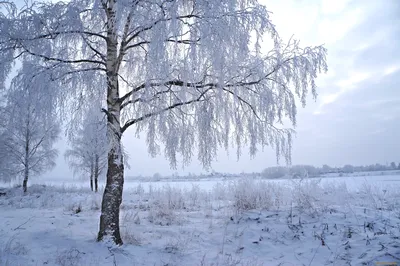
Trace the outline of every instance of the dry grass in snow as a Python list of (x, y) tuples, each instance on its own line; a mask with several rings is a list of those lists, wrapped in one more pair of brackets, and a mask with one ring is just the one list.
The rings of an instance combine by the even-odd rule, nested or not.
[(28, 195), (22, 195), (21, 189), (8, 189), (6, 196), (0, 197), (1, 226), (0, 231), (0, 265), (151, 265), (373, 265), (379, 261), (400, 262), (400, 190), (398, 186), (378, 187), (365, 181), (358, 190), (349, 192), (343, 182), (321, 183), (319, 179), (297, 180), (280, 183), (249, 179), (240, 179), (235, 181), (219, 182), (210, 190), (204, 190), (196, 183), (180, 189), (168, 183), (157, 188), (143, 184), (125, 191), (121, 214), (121, 232), (126, 245), (119, 247), (95, 242), (98, 225), (101, 194), (94, 194), (85, 189), (65, 187), (31, 186)]

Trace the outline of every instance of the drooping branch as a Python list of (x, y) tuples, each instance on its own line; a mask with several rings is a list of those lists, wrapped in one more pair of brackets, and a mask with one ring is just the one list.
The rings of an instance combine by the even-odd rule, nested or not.
[(49, 33), (45, 34), (43, 34), (28, 38), (23, 38), (19, 37), (15, 40), (24, 41), (36, 41), (42, 39), (54, 39), (59, 36), (63, 35), (74, 34), (84, 35), (98, 37), (104, 40), (105, 42), (107, 39), (108, 38), (100, 33), (78, 30), (70, 30), (68, 31), (53, 31)]
[(97, 64), (101, 65), (106, 66), (105, 62), (96, 60), (86, 59), (79, 59), (71, 60), (59, 58), (48, 56), (41, 54), (36, 53), (31, 51), (27, 48), (22, 46), (23, 49), (28, 53), (33, 56), (36, 56), (43, 59), (47, 61), (51, 61), (69, 64), (73, 64), (90, 63)]
[(179, 107), (192, 104), (198, 102), (205, 100), (204, 98), (207, 92), (211, 90), (213, 88), (211, 85), (211, 87), (204, 91), (195, 99), (183, 102), (175, 103), (167, 107), (151, 113), (146, 114), (138, 118), (131, 119), (127, 121), (121, 129), (122, 134), (125, 130), (126, 130), (131, 126), (137, 123), (146, 119), (160, 114), (166, 111), (174, 109), (178, 107)]
[(143, 83), (140, 85), (136, 87), (124, 95), (124, 96), (120, 97), (119, 101), (121, 104), (125, 101), (135, 93), (147, 87), (151, 87), (170, 86), (176, 86), (185, 87), (198, 88), (213, 87), (217, 85), (213, 83), (209, 83), (205, 84), (201, 81), (197, 82), (187, 82), (180, 80), (172, 80), (170, 81), (158, 83), (156, 82), (147, 83)]
[(143, 103), (151, 101), (156, 100), (160, 95), (168, 93), (172, 93), (172, 89), (170, 87), (170, 89), (162, 91), (159, 91), (152, 95), (151, 99), (148, 100), (141, 98), (134, 99), (126, 101), (121, 104), (121, 110), (123, 110), (123, 109), (131, 104), (134, 104), (139, 102), (143, 102)]

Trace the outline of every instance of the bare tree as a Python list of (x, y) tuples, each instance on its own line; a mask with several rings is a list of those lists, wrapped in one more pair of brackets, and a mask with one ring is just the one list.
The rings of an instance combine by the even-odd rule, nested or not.
[[(6, 95), (6, 105), (1, 107), (2, 118), (1, 127), (0, 159), (6, 167), (3, 171), (7, 174), (2, 178), (8, 180), (23, 176), (23, 191), (27, 193), (27, 183), (31, 175), (39, 175), (49, 170), (55, 166), (55, 160), (57, 156), (57, 150), (52, 147), (56, 141), (60, 132), (60, 127), (51, 109), (45, 100), (39, 88), (34, 85), (38, 84), (33, 80), (28, 84), (20, 76), (16, 76)], [(30, 64), (26, 63), (22, 68), (21, 76), (26, 71), (30, 70)]]
[(66, 151), (64, 155), (70, 166), (74, 171), (74, 174), (88, 174), (90, 177), (90, 184), (91, 190), (97, 192), (98, 190), (98, 179), (99, 177), (107, 167), (107, 153), (108, 145), (106, 133), (106, 122), (100, 108), (92, 108), (85, 116), (82, 125), (70, 138), (71, 148)]
[(16, 58), (26, 59), (34, 58), (42, 68), (36, 71), (52, 82), (63, 99), (69, 99), (68, 105), (72, 119), (76, 119), (80, 106), (91, 101), (95, 97), (106, 98), (107, 131), (109, 142), (107, 180), (102, 203), (98, 241), (109, 238), (116, 244), (122, 244), (119, 228), (119, 209), (122, 199), (124, 176), (124, 167), (121, 140), (123, 134), (131, 127), (138, 133), (145, 132), (149, 151), (152, 156), (161, 152), (160, 144), (165, 145), (164, 154), (175, 168), (180, 154), (184, 165), (192, 159), (195, 146), (198, 151), (197, 157), (206, 168), (210, 165), (219, 147), (228, 149), (231, 144), (237, 146), (237, 156), (241, 156), (241, 147), (249, 144), (251, 157), (255, 155), (260, 147), (271, 146), (276, 150), (277, 158), (283, 157), (290, 162), (293, 129), (283, 127), (284, 118), (296, 126), (296, 95), (304, 107), (309, 90), (316, 98), (315, 81), (318, 73), (327, 70), (325, 48), (321, 46), (301, 48), (297, 40), (283, 41), (271, 21), (267, 9), (256, 0), (222, 0), (218, 1), (196, 0), (181, 1), (175, 0), (72, 0), (64, 3), (35, 2), (18, 12), (3, 12), (0, 17), (0, 74), (5, 77), (9, 72), (7, 66)]

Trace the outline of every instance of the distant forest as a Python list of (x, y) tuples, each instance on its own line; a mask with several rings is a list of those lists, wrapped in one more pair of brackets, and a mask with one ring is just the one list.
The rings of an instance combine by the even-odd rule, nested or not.
[[(213, 171), (209, 172), (210, 173), (196, 174), (190, 173), (186, 175), (180, 175), (178, 172), (171, 175), (161, 175), (160, 173), (156, 173), (152, 176), (131, 176), (127, 178), (144, 181), (177, 180), (183, 179), (184, 180), (188, 179), (229, 178), (234, 178), (239, 176), (244, 177), (255, 177), (267, 179), (290, 178), (322, 177), (335, 176), (362, 175), (369, 175), (373, 174), (376, 175), (376, 173), (366, 173), (369, 172), (375, 172), (380, 171), (379, 175), (384, 174), (381, 172), (388, 171), (395, 171), (400, 174), (400, 163), (391, 162), (390, 164), (384, 165), (378, 163), (364, 166), (355, 166), (348, 164), (341, 167), (332, 167), (328, 165), (324, 165), (321, 167), (317, 167), (310, 165), (277, 166), (269, 167), (260, 172), (246, 173), (235, 174), (231, 173), (225, 173)], [(386, 174), (391, 174), (389, 173), (383, 173)]]
[(269, 167), (263, 170), (261, 174), (263, 178), (270, 178), (272, 179), (286, 177), (292, 177), (296, 178), (307, 177), (314, 177), (324, 175), (333, 174), (337, 174), (340, 176), (344, 174), (349, 174), (357, 172), (359, 173), (362, 172), (385, 171), (394, 170), (400, 170), (400, 163), (391, 162), (390, 164), (386, 165), (379, 164), (375, 164), (363, 166), (355, 166), (348, 164), (341, 167), (332, 167), (328, 165), (324, 165), (321, 167), (317, 167), (309, 165), (296, 165), (288, 167), (281, 166)]

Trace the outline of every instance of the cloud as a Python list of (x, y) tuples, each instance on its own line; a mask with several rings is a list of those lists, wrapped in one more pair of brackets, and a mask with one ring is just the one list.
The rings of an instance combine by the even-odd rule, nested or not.
[[(349, 12), (349, 9), (358, 9), (362, 6), (362, 13), (357, 24), (350, 23), (350, 30), (345, 29), (346, 34), (339, 39), (327, 44), (328, 48), (328, 63), (330, 70), (334, 70), (333, 74), (318, 80), (319, 90), (319, 96), (317, 104), (312, 113), (299, 111), (298, 127), (298, 135), (294, 144), (293, 163), (305, 163), (341, 165), (346, 163), (361, 164), (391, 161), (397, 159), (400, 148), (400, 143), (397, 138), (400, 133), (400, 105), (400, 40), (400, 1), (385, 1), (385, 5), (378, 1), (362, 1), (354, 0), (346, 2), (346, 7), (338, 10)], [(335, 15), (335, 11), (328, 15)], [(324, 20), (330, 20), (329, 16)]]
[(350, 1), (351, 0), (338, 0), (334, 1), (330, 0), (322, 0), (321, 3), (321, 12), (324, 14), (330, 15), (331, 14), (337, 14), (342, 12), (348, 5)]
[[(400, 15), (400, 5), (398, 1), (386, 1), (384, 5), (380, 2), (374, 1), (368, 1), (353, 0), (349, 1), (338, 2), (338, 7), (328, 7), (336, 4), (322, 2), (322, 12), (327, 9), (331, 8), (336, 11), (326, 13), (335, 15), (332, 20), (330, 15), (324, 19), (325, 23), (320, 24), (321, 29), (327, 29), (320, 37), (324, 38), (332, 32), (332, 37), (327, 39), (334, 40), (328, 44), (328, 64), (330, 69), (334, 69), (336, 74), (323, 81), (323, 86), (320, 87), (320, 92), (319, 105), (313, 113), (316, 115), (324, 114), (326, 108), (330, 108), (331, 104), (340, 100), (354, 90), (363, 90), (362, 82), (367, 80), (370, 82), (378, 82), (386, 76), (397, 72), (400, 68)], [(349, 18), (349, 14), (357, 14), (356, 18)], [(378, 91), (376, 97), (380, 97)]]
[[(400, 142), (398, 142), (398, 136), (400, 133), (400, 126), (397, 122), (400, 118), (400, 95), (397, 84), (400, 84), (400, 75), (394, 74), (383, 76), (379, 82), (372, 82), (368, 80), (361, 81), (358, 86), (364, 89), (350, 91), (339, 99), (328, 106), (323, 113), (317, 116), (302, 116), (299, 120), (299, 125), (307, 125), (304, 131), (300, 130), (298, 136), (299, 141), (295, 143), (295, 150), (296, 160), (303, 159), (300, 155), (300, 153), (310, 149), (303, 143), (311, 143), (316, 146), (316, 151), (319, 155), (309, 159), (310, 163), (313, 159), (317, 164), (321, 164), (325, 162), (337, 163), (338, 165), (345, 164), (347, 160), (350, 163), (363, 163), (384, 162), (384, 160), (393, 160), (397, 158), (400, 147)], [(322, 150), (328, 151), (327, 155)]]
[(343, 16), (338, 16), (335, 18), (326, 18), (322, 20), (319, 24), (318, 28), (318, 32), (322, 40), (327, 44), (336, 43), (340, 41), (353, 27), (360, 23), (363, 14), (360, 9), (351, 10), (344, 12)]
[(393, 74), (399, 71), (400, 71), (400, 62), (399, 65), (395, 65), (387, 67), (384, 69), (383, 74), (384, 76)]
[(347, 91), (353, 89), (361, 82), (367, 79), (371, 76), (371, 74), (364, 72), (353, 72), (351, 73), (350, 73), (348, 78), (338, 81), (337, 86), (343, 91)]

